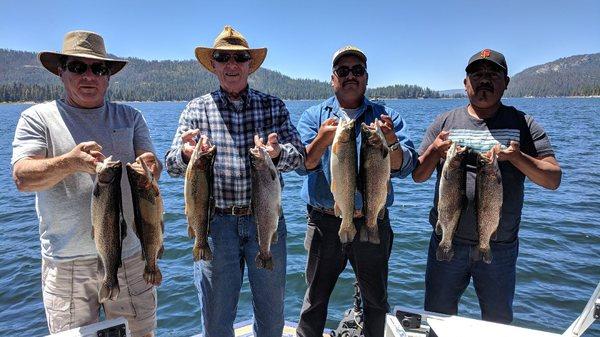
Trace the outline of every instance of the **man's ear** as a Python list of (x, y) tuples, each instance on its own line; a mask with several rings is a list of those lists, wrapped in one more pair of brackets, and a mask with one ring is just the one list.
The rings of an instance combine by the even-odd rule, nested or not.
[(334, 82), (334, 76), (332, 73), (331, 78), (330, 84), (333, 88), (334, 84), (333, 85)]
[(466, 76), (464, 80), (463, 79), (463, 84), (465, 88), (466, 91), (467, 80)]
[(368, 73), (369, 72), (365, 73), (366, 79), (366, 83), (364, 84), (368, 85), (368, 80), (369, 78)]
[(510, 77), (506, 76), (505, 79), (506, 83), (506, 87), (507, 87), (510, 81)]

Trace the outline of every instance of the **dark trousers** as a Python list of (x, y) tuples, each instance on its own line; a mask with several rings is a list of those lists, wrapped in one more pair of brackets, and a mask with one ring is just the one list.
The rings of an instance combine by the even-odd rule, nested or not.
[(515, 289), (516, 275), (516, 264), (518, 252), (518, 240), (510, 244), (495, 245), (491, 246), (493, 256), (491, 264), (487, 264), (481, 260), (475, 262), (472, 257), (475, 247), (471, 245), (453, 243), (454, 255), (451, 261), (437, 261), (436, 256), (436, 251), (439, 244), (438, 238), (432, 233), (429, 248), (425, 282), (426, 288), (424, 310), (446, 314), (456, 315), (458, 311), (458, 304), (461, 297), (472, 278), (481, 309), (481, 316), (483, 320), (508, 324), (513, 320), (513, 312), (512, 307)]
[[(384, 218), (378, 221), (381, 244), (376, 245), (368, 242), (360, 242), (358, 233), (351, 244), (342, 245), (338, 235), (341, 219), (334, 216), (322, 213), (309, 207), (307, 237), (305, 244), (309, 254), (306, 270), (306, 279), (308, 287), (305, 295), (299, 323), (297, 327), (297, 335), (303, 337), (311, 337), (322, 336), (327, 316), (327, 309), (330, 297), (339, 276), (343, 272), (349, 260), (355, 273), (361, 294), (363, 305), (363, 315), (364, 319), (363, 332), (366, 337), (382, 337), (384, 333), (386, 313), (390, 310), (387, 299), (388, 263), (391, 252), (393, 237), (387, 212)], [(364, 224), (364, 218), (353, 220), (358, 232)], [(352, 296), (353, 290), (348, 288), (348, 297)]]

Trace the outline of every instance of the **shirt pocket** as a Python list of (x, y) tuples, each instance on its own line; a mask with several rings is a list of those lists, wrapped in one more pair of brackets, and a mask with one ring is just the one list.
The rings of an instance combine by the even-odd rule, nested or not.
[(120, 128), (118, 129), (113, 129), (111, 134), (113, 149), (113, 153), (105, 154), (106, 155), (112, 155), (117, 159), (126, 162), (133, 162), (135, 159), (135, 151), (133, 143), (133, 128)]

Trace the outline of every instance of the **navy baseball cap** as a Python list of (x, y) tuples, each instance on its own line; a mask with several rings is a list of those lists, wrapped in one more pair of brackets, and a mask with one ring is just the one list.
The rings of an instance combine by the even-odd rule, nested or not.
[(489, 49), (483, 49), (482, 51), (478, 52), (472, 56), (469, 60), (465, 70), (468, 74), (469, 70), (474, 64), (485, 61), (493, 63), (498, 66), (504, 70), (506, 75), (508, 73), (508, 69), (504, 55), (502, 53)]

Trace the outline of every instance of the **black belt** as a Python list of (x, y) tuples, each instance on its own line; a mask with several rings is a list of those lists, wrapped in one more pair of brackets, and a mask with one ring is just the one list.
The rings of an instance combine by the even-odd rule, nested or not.
[[(309, 211), (312, 210), (328, 215), (332, 216), (336, 216), (334, 209), (325, 208), (309, 205), (308, 204)], [(364, 216), (361, 210), (355, 210), (354, 213), (354, 218), (361, 218)]]
[(233, 206), (229, 207), (223, 208), (216, 207), (214, 208), (215, 212), (215, 213), (223, 215), (244, 216), (250, 215), (252, 214), (252, 210), (250, 206)]

